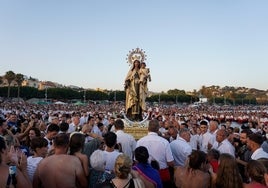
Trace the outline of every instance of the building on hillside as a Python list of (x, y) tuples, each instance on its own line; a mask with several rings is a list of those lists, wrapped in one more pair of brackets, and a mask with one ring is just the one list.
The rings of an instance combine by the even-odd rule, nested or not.
[(50, 81), (43, 81), (39, 82), (38, 90), (39, 88), (39, 90), (43, 90), (49, 88), (56, 88), (57, 86), (58, 85)]
[(39, 80), (31, 77), (29, 78), (25, 77), (24, 81), (22, 82), (22, 86), (26, 86), (31, 87), (38, 88), (39, 84)]

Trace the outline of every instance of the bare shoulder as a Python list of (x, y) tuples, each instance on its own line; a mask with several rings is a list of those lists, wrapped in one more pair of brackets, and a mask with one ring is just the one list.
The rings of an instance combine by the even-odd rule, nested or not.
[(1, 173), (0, 180), (0, 187), (5, 187), (5, 184), (7, 180), (8, 174), (9, 173), (8, 170), (8, 166), (1, 166), (0, 169), (0, 175)]
[(81, 153), (77, 153), (75, 156), (84, 161), (84, 160), (88, 160), (88, 159), (87, 155)]
[(184, 167), (178, 166), (180, 167), (176, 167), (175, 172), (175, 174), (177, 174), (185, 170), (185, 167)]
[(79, 161), (78, 157), (70, 155), (64, 154), (62, 155), (53, 155), (48, 157), (41, 160), (38, 166), (42, 167), (44, 166), (48, 166), (46, 165), (52, 166), (56, 164), (71, 164), (75, 163), (76, 164), (81, 162)]
[(70, 155), (69, 154), (67, 158), (66, 156), (66, 162), (67, 160), (69, 165), (70, 163), (72, 167), (73, 165), (73, 168), (78, 169), (82, 169), (82, 166), (81, 161), (88, 160), (88, 159), (81, 158), (76, 156)]
[(210, 174), (206, 172), (204, 172), (200, 170), (198, 170), (195, 176), (196, 179), (200, 179), (198, 180), (205, 182), (203, 183), (207, 182), (210, 182)]

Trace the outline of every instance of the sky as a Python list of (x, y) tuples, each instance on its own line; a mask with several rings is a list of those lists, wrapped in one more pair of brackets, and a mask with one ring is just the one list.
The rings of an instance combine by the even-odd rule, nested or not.
[(9, 70), (39, 79), (41, 81), (53, 81), (67, 86), (73, 85), (85, 88), (116, 90), (124, 90), (124, 80), (129, 69), (129, 65), (126, 59), (129, 51), (138, 47), (144, 50), (147, 57), (146, 65), (150, 68), (152, 80), (148, 86), (150, 91), (159, 92), (166, 92), (171, 89), (176, 89), (188, 91), (198, 90), (203, 86), (209, 86), (216, 85), (222, 87), (227, 86), (255, 88), (264, 90), (268, 90), (268, 23), (268, 0), (136, 0), (78, 0), (0, 0), (0, 75), (4, 75)]

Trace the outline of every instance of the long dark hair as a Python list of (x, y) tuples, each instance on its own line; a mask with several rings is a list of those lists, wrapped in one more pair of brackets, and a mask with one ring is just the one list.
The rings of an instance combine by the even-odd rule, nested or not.
[(222, 153), (219, 159), (219, 167), (217, 172), (216, 185), (217, 188), (224, 188), (228, 187), (237, 188), (243, 188), (243, 183), (241, 175), (240, 175), (238, 167), (235, 158), (231, 155), (226, 153)]
[(133, 63), (132, 70), (131, 68), (132, 72), (135, 68), (135, 63), (136, 61), (139, 62), (139, 66), (138, 66), (140, 70), (140, 68), (141, 64), (139, 60), (135, 60)]
[(247, 165), (246, 170), (247, 173), (250, 178), (256, 182), (260, 183), (264, 185), (265, 185), (265, 181), (264, 174), (268, 172), (267, 171), (264, 165), (264, 163), (263, 165), (260, 161), (254, 160), (250, 160)]
[(71, 135), (70, 141), (69, 143), (70, 155), (75, 155), (73, 154), (77, 152), (82, 149), (83, 149), (85, 141), (85, 136), (83, 134), (79, 133), (73, 133), (75, 134)]

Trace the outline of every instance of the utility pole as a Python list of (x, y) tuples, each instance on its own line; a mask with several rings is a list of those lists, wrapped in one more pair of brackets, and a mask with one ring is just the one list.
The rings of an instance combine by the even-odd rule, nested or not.
[(83, 94), (84, 102), (85, 104), (86, 102), (86, 90), (84, 90), (84, 96)]
[(45, 102), (47, 102), (47, 87), (45, 87)]

